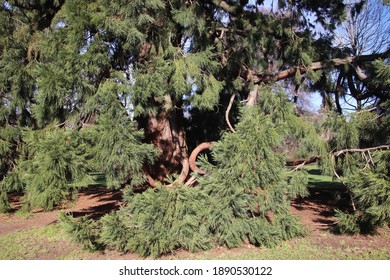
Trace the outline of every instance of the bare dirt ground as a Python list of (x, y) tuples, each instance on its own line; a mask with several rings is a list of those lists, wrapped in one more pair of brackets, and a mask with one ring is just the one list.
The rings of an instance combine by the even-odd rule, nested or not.
[(388, 229), (379, 229), (377, 233), (371, 234), (347, 235), (339, 235), (332, 233), (332, 229), (335, 225), (334, 208), (343, 209), (343, 203), (339, 201), (337, 202), (331, 192), (327, 191), (313, 191), (308, 198), (302, 199), (297, 199), (292, 203), (291, 210), (292, 212), (300, 217), (301, 221), (309, 231), (309, 236), (312, 243), (320, 246), (333, 247), (334, 249), (345, 250), (351, 248), (358, 248), (358, 250), (369, 252), (371, 250), (385, 249), (390, 250), (390, 236), (388, 233)]
[[(308, 231), (308, 237), (311, 243), (319, 247), (324, 246), (332, 248), (336, 250), (344, 250), (348, 251), (349, 248), (356, 248), (365, 252), (381, 249), (390, 250), (390, 234), (387, 233), (383, 234), (366, 235), (342, 236), (332, 234), (330, 230), (334, 224), (334, 208), (338, 206), (330, 193), (322, 192), (313, 192), (308, 198), (302, 199), (296, 199), (292, 204), (291, 209), (294, 214), (298, 215)], [(18, 213), (20, 206), (19, 200), (22, 195), (14, 193), (11, 197), (13, 212), (0, 215), (0, 235), (3, 235), (35, 227), (43, 227), (57, 222), (57, 218), (60, 211), (71, 213), (76, 217), (89, 215), (93, 218), (98, 218), (106, 213), (120, 208), (121, 202), (121, 192), (109, 190), (103, 187), (94, 187), (81, 191), (76, 204), (62, 209), (56, 209), (50, 212), (46, 212), (39, 210), (34, 210), (31, 216), (26, 217)], [(103, 253), (85, 253), (82, 258), (89, 259), (139, 259), (139, 257), (133, 254), (122, 254), (112, 251), (106, 251)], [(57, 253), (71, 250), (70, 245), (61, 242), (48, 250), (46, 254), (39, 255), (38, 259), (51, 259), (56, 258)], [(215, 254), (226, 253), (227, 248), (217, 248), (212, 250)], [(174, 256), (186, 258), (186, 254), (179, 251)], [(232, 252), (239, 251), (240, 247), (229, 251)], [(296, 241), (291, 240), (292, 247)], [(248, 243), (248, 247), (252, 247)]]
[(15, 194), (11, 195), (11, 205), (12, 209), (11, 213), (2, 215), (0, 217), (0, 235), (2, 235), (34, 227), (41, 227), (56, 223), (58, 218), (58, 214), (62, 211), (68, 213), (72, 213), (74, 217), (78, 217), (86, 215), (89, 215), (93, 218), (98, 218), (109, 212), (117, 209), (120, 207), (121, 197), (121, 192), (109, 190), (104, 187), (95, 187), (80, 191), (76, 204), (63, 209), (58, 208), (50, 212), (45, 212), (39, 209), (33, 210), (30, 217), (23, 217), (29, 214), (18, 214), (17, 210), (20, 210), (20, 201), (21, 194)]

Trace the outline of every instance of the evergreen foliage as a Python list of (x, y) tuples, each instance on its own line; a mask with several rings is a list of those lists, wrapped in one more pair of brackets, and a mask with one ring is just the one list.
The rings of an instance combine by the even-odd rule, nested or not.
[(91, 181), (88, 176), (89, 166), (86, 151), (87, 147), (78, 136), (76, 133), (55, 128), (41, 131), (26, 131), (24, 139), (27, 152), (25, 157), (21, 158), (17, 170), (18, 176), (24, 186), (25, 195), (24, 200), (27, 209), (38, 207), (47, 210), (51, 210), (55, 206), (62, 202), (69, 200), (74, 200), (78, 188), (86, 186)]
[[(348, 233), (353, 234), (363, 232), (372, 232), (378, 227), (389, 223), (390, 181), (389, 172), (390, 168), (388, 151), (365, 151), (357, 153), (348, 153), (336, 158), (335, 171), (341, 176), (351, 195), (351, 202), (356, 209), (346, 213), (337, 210), (337, 216), (338, 220), (336, 230), (342, 233)], [(378, 117), (377, 113), (370, 111), (358, 112), (349, 116), (349, 121), (346, 120), (345, 116), (334, 116), (332, 123), (337, 122), (341, 123), (334, 127), (334, 137), (329, 142), (331, 146), (340, 149), (362, 148), (383, 145), (389, 143), (388, 124), (388, 112), (384, 111), (383, 115)], [(378, 110), (386, 110), (386, 102), (384, 102)]]
[[(161, 186), (155, 189), (150, 189), (140, 194), (125, 194), (125, 201), (129, 204), (116, 213), (107, 215), (101, 219), (101, 236), (99, 240), (107, 246), (123, 251), (132, 251), (144, 256), (150, 255), (155, 256), (171, 252), (179, 247), (192, 251), (208, 249), (216, 243), (230, 247), (237, 247), (247, 240), (257, 246), (273, 246), (284, 240), (303, 235), (305, 231), (294, 216), (289, 211), (290, 200), (298, 195), (303, 196), (307, 195), (307, 174), (299, 170), (289, 176), (285, 167), (285, 158), (273, 150), (288, 136), (293, 135), (305, 138), (313, 137), (312, 128), (293, 114), (292, 106), (283, 100), (287, 98), (282, 92), (273, 94), (264, 94), (264, 101), (257, 107), (243, 108), (240, 122), (235, 133), (225, 133), (220, 141), (213, 145), (212, 156), (214, 163), (203, 162), (203, 167), (209, 175), (199, 179), (199, 186), (192, 188), (182, 185), (176, 185), (176, 188)], [(319, 151), (323, 143), (316, 138), (311, 138), (311, 147)]]
[(90, 251), (95, 251), (103, 248), (99, 242), (99, 229), (96, 222), (95, 222), (87, 216), (83, 217), (78, 220), (76, 220), (69, 215), (62, 213), (59, 216), (59, 220), (63, 227), (66, 233), (76, 242), (82, 244), (84, 248)]
[(93, 222), (88, 219), (75, 219), (67, 216), (61, 220), (70, 235), (74, 237), (75, 241), (81, 243), (88, 249), (95, 249), (102, 245), (124, 252), (129, 251), (135, 252), (143, 256), (156, 256), (169, 253), (178, 248), (182, 248), (192, 251), (197, 251), (211, 248), (211, 237), (207, 227), (207, 218), (206, 214), (208, 198), (205, 192), (195, 188), (190, 188), (183, 186), (173, 189), (161, 186), (156, 189), (150, 189), (141, 194), (128, 196), (128, 205), (117, 212), (105, 215), (99, 222)]
[[(279, 1), (271, 10), (264, 7), (265, 1), (215, 1), (147, 0), (143, 1), (95, 0), (82, 1), (70, 0), (46, 1), (9, 0), (0, 2), (0, 212), (9, 209), (8, 194), (13, 191), (24, 192), (23, 204), (27, 210), (36, 207), (49, 210), (75, 198), (79, 189), (89, 185), (89, 172), (102, 172), (109, 188), (126, 188), (126, 207), (95, 222), (85, 218), (78, 221), (65, 215), (61, 218), (77, 241), (94, 250), (107, 246), (123, 251), (133, 251), (143, 255), (160, 255), (179, 248), (195, 251), (210, 248), (216, 243), (235, 248), (246, 240), (257, 245), (272, 246), (283, 240), (303, 234), (303, 229), (289, 211), (290, 200), (298, 195), (307, 195), (307, 174), (298, 168), (292, 171), (285, 168), (287, 159), (320, 158), (320, 163), (345, 180), (357, 209), (352, 215), (339, 212), (340, 224), (349, 224), (343, 232), (356, 232), (366, 225), (373, 227), (388, 222), (388, 157), (386, 152), (368, 154), (346, 153), (336, 159), (332, 155), (335, 150), (368, 147), (389, 143), (389, 80), (388, 51), (371, 57), (374, 62), (361, 62), (355, 57), (343, 64), (343, 57), (361, 55), (351, 46), (335, 46), (335, 30), (348, 13), (361, 14), (366, 1), (345, 7), (344, 1)], [(323, 131), (316, 130), (296, 104), (294, 108), (281, 86), (294, 88), (294, 99), (299, 98), (300, 87), (322, 92), (327, 115)], [(204, 141), (214, 141), (209, 163), (205, 157), (200, 165), (208, 175), (196, 175), (197, 183), (195, 188), (174, 181), (167, 185), (165, 180), (181, 169), (185, 175), (191, 149)], [(352, 96), (360, 113), (344, 116), (339, 101), (346, 96)], [(146, 189), (158, 180), (156, 188), (132, 195), (133, 188)], [(235, 132), (227, 132), (228, 107)], [(327, 137), (319, 136), (325, 130)]]
[[(295, 125), (288, 120), (295, 119), (290, 104), (283, 102), (285, 95), (281, 93), (268, 94), (264, 92), (262, 96), (264, 97), (260, 105), (252, 108), (243, 108), (243, 112), (235, 133), (227, 133), (223, 135), (221, 141), (213, 145), (212, 154), (215, 165), (204, 163), (203, 167), (209, 175), (199, 180), (200, 184), (212, 198), (209, 216), (211, 230), (221, 244), (231, 247), (239, 246), (247, 238), (255, 244), (269, 246), (273, 245), (286, 238), (303, 234), (302, 230), (289, 212), (289, 200), (299, 195), (304, 196), (308, 193), (304, 184), (308, 180), (303, 173), (294, 174), (289, 180), (285, 166), (285, 158), (280, 154), (276, 153), (274, 149), (283, 143), (284, 138), (291, 134), (303, 137), (309, 137), (309, 130), (303, 124)], [(317, 148), (320, 149), (320, 145), (317, 140)]]
[(378, 227), (389, 224), (390, 222), (390, 169), (389, 162), (390, 152), (378, 152), (373, 155), (374, 161), (370, 167), (367, 167), (357, 171), (347, 177), (347, 185), (352, 194), (352, 198), (356, 206), (357, 211), (351, 214), (339, 213), (337, 228), (341, 233), (350, 233), (371, 232)]

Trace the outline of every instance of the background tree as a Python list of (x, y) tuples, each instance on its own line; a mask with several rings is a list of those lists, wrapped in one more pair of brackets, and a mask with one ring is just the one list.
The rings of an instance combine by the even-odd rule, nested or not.
[[(346, 2), (346, 18), (338, 30), (334, 42), (334, 51), (340, 55), (357, 57), (358, 56), (376, 54), (389, 51), (390, 43), (388, 37), (390, 30), (390, 25), (389, 6), (384, 4), (383, 1), (369, 0), (371, 1), (350, 1)], [(341, 115), (343, 104), (350, 109), (361, 110), (368, 106), (375, 106), (382, 102), (388, 96), (388, 92), (386, 88), (376, 86), (372, 81), (375, 76), (374, 72), (374, 64), (370, 61), (365, 61), (346, 64), (332, 71), (320, 81), (319, 85), (321, 89), (333, 105)], [(376, 58), (379, 59), (385, 59), (388, 55)]]

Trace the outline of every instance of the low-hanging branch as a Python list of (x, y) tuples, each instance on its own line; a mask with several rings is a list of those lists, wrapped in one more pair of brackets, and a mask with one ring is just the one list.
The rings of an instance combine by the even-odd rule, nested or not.
[(390, 145), (381, 145), (381, 146), (366, 148), (358, 149), (360, 148), (352, 149), (346, 149), (338, 151), (333, 153), (333, 155), (337, 157), (344, 154), (351, 153), (359, 152), (362, 153), (373, 151), (382, 150), (390, 150)]
[(313, 163), (319, 160), (320, 158), (319, 156), (315, 156), (305, 160), (290, 161), (286, 162), (286, 165), (289, 166), (293, 166), (297, 167), (292, 171), (294, 171), (304, 166), (305, 165)]
[[(364, 153), (372, 151), (389, 150), (390, 150), (390, 145), (383, 145), (379, 146), (366, 148), (359, 148), (345, 149), (337, 151), (332, 153), (334, 157), (338, 157), (345, 154), (350, 153)], [(287, 166), (296, 166), (299, 168), (311, 163), (313, 163), (320, 159), (320, 157), (319, 156), (315, 156), (310, 158), (306, 160), (297, 161), (287, 162)], [(298, 168), (294, 169), (295, 170)]]
[[(189, 165), (192, 171), (202, 175), (206, 174), (206, 172), (200, 169), (196, 164), (196, 159), (200, 152), (204, 150), (211, 149), (213, 142), (205, 142), (200, 144), (195, 148), (191, 154), (189, 161)], [(390, 145), (383, 145), (379, 146), (366, 148), (344, 149), (339, 151), (333, 152), (333, 156), (337, 157), (347, 153), (357, 153), (355, 152), (363, 153), (372, 151), (385, 150), (390, 150)], [(294, 166), (296, 167), (293, 171), (297, 170), (308, 164), (313, 163), (317, 161), (322, 157), (319, 156), (315, 156), (305, 160), (290, 161), (286, 162), (286, 166)]]

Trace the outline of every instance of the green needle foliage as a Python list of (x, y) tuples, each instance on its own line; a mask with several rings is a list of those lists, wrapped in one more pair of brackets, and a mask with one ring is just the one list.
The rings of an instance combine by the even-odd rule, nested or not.
[(351, 213), (344, 213), (338, 210), (338, 221), (337, 230), (341, 232), (350, 234), (364, 232), (374, 232), (376, 228), (390, 223), (390, 167), (389, 163), (390, 152), (378, 152), (373, 155), (374, 162), (372, 166), (358, 170), (346, 178), (348, 187), (351, 193), (356, 209), (356, 211)]
[(19, 163), (17, 172), (20, 179), (23, 183), (25, 193), (24, 202), (27, 209), (38, 207), (46, 210), (50, 210), (60, 203), (69, 200), (74, 200), (78, 188), (85, 186), (91, 181), (88, 176), (89, 168), (88, 159), (86, 155), (87, 146), (83, 143), (76, 133), (56, 128), (42, 131), (26, 131), (24, 139), (28, 151), (25, 158), (22, 158)]
[[(303, 230), (289, 212), (289, 201), (298, 195), (305, 196), (306, 192), (307, 178), (304, 173), (298, 172), (289, 179), (285, 166), (285, 158), (274, 151), (288, 135), (295, 133), (306, 137), (310, 136), (310, 129), (306, 129), (303, 124), (292, 127), (289, 120), (295, 118), (289, 103), (282, 102), (284, 94), (278, 93), (268, 95), (264, 92), (264, 99), (259, 106), (244, 109), (235, 133), (227, 133), (223, 135), (221, 141), (213, 145), (212, 154), (215, 165), (204, 163), (203, 167), (209, 175), (200, 179), (200, 184), (212, 199), (209, 215), (210, 229), (216, 237), (219, 243), (232, 247), (238, 246), (248, 238), (253, 244), (271, 246), (282, 240), (303, 234)], [(267, 112), (268, 104), (274, 104), (274, 109)], [(317, 141), (319, 150), (321, 144)], [(273, 98), (272, 102), (267, 98)]]
[[(132, 251), (144, 256), (150, 255), (154, 256), (169, 253), (176, 249), (181, 248), (192, 251), (205, 250), (217, 244), (233, 247), (241, 246), (245, 240), (259, 246), (274, 246), (284, 240), (303, 235), (305, 231), (296, 218), (289, 212), (290, 200), (298, 195), (303, 196), (307, 195), (307, 174), (301, 170), (289, 175), (285, 167), (285, 157), (274, 151), (287, 136), (296, 135), (309, 138), (313, 136), (311, 126), (292, 114), (292, 105), (281, 101), (285, 99), (284, 93), (264, 94), (264, 103), (250, 108), (243, 108), (240, 122), (235, 133), (225, 133), (220, 141), (214, 144), (212, 150), (213, 165), (204, 160), (202, 166), (208, 175), (199, 179), (199, 185), (193, 188), (183, 185), (160, 186), (155, 189), (150, 189), (140, 194), (134, 194), (129, 190), (124, 194), (127, 205), (115, 213), (104, 216), (98, 223), (100, 227), (100, 242), (106, 246), (123, 251)], [(311, 147), (321, 151), (323, 143), (317, 138), (311, 138)], [(68, 224), (81, 225), (84, 221), (68, 220)], [(266, 104), (277, 104), (267, 114)], [(274, 117), (283, 111), (283, 118)], [(291, 119), (297, 119), (293, 127)], [(265, 102), (268, 97), (274, 100)]]
[(99, 242), (99, 229), (96, 223), (87, 216), (80, 218), (77, 223), (73, 222), (73, 218), (71, 216), (61, 213), (59, 216), (59, 220), (62, 225), (64, 225), (64, 229), (66, 233), (70, 235), (74, 241), (83, 245), (85, 249), (91, 251), (95, 251), (102, 248)]
[[(390, 222), (389, 210), (390, 196), (390, 151), (363, 151), (361, 152), (343, 154), (336, 159), (335, 166), (335, 170), (341, 177), (347, 187), (351, 197), (351, 203), (350, 210), (345, 212), (338, 210), (337, 213), (338, 220), (336, 230), (341, 233), (346, 233), (353, 234), (363, 232), (373, 232), (377, 228)], [(333, 147), (335, 146), (344, 149), (363, 148), (388, 144), (390, 139), (388, 126), (389, 122), (388, 105), (388, 101), (382, 103), (378, 109), (384, 113), (378, 117), (376, 112), (365, 111), (354, 113), (350, 117), (348, 122), (344, 116), (334, 116), (340, 124), (334, 128), (334, 136), (329, 143)]]
[[(193, 251), (207, 249), (219, 243), (233, 248), (247, 241), (260, 246), (272, 246), (283, 240), (303, 234), (303, 230), (289, 211), (290, 199), (306, 195), (307, 176), (304, 171), (285, 169), (286, 161), (319, 157), (322, 165), (330, 167), (334, 159), (325, 155), (339, 149), (362, 148), (389, 143), (388, 53), (343, 60), (352, 50), (335, 46), (336, 27), (344, 18), (346, 6), (342, 0), (326, 1), (280, 1), (271, 10), (264, 7), (267, 1), (97, 0), (64, 0), (48, 1), (8, 0), (0, 2), (0, 212), (9, 210), (8, 194), (14, 191), (24, 192), (23, 204), (26, 209), (37, 207), (49, 210), (75, 199), (79, 189), (88, 186), (91, 172), (104, 174), (108, 187), (132, 191), (149, 189), (141, 193), (125, 195), (127, 206), (96, 221), (63, 217), (69, 232), (90, 249), (108, 247), (155, 256), (183, 248)], [(337, 160), (335, 169), (345, 180), (358, 210), (350, 220), (378, 225), (386, 222), (388, 174), (383, 172), (389, 158), (377, 154), (365, 155), (369, 162), (358, 154), (346, 153)], [(330, 114), (333, 98), (341, 115), (340, 98), (351, 95), (358, 103), (358, 108), (371, 103), (373, 111), (354, 116), (326, 116), (326, 131), (316, 130), (306, 111), (301, 109), (299, 101), (305, 90), (320, 91)], [(208, 174), (197, 177), (197, 184), (193, 189), (174, 180), (169, 186), (163, 178), (174, 178), (182, 168), (184, 175), (191, 150), (204, 141), (215, 141), (208, 162), (204, 159), (201, 166)], [(293, 94), (294, 107), (281, 87)], [(236, 133), (227, 132), (229, 116)], [(363, 3), (347, 6), (358, 13)]]
[[(75, 241), (80, 243), (89, 249), (97, 248), (97, 245), (112, 248), (123, 252), (130, 251), (135, 252), (143, 256), (156, 256), (169, 253), (178, 248), (182, 248), (192, 251), (211, 249), (212, 241), (207, 225), (206, 207), (209, 199), (205, 192), (199, 189), (180, 186), (176, 189), (161, 186), (155, 189), (151, 189), (137, 195), (127, 195), (128, 206), (121, 208), (118, 212), (105, 215), (100, 221), (93, 223), (89, 220), (82, 219), (78, 220), (67, 216), (61, 220)], [(96, 244), (89, 243), (89, 240), (96, 240)]]

